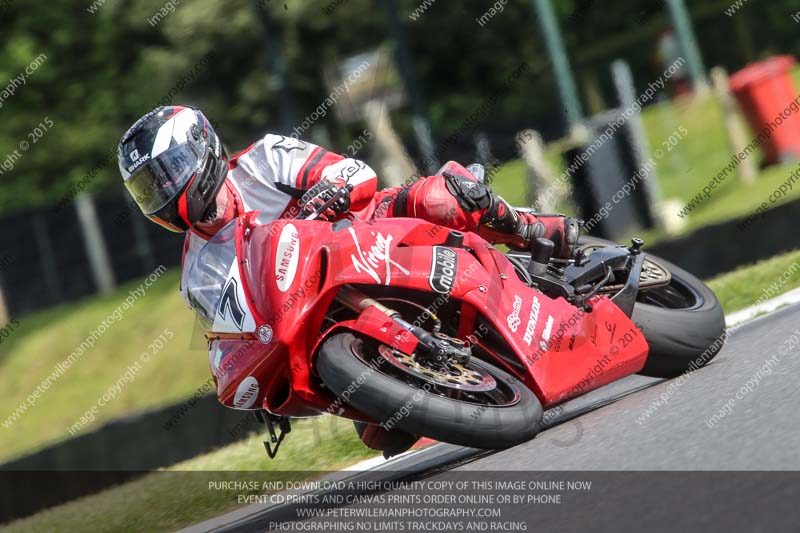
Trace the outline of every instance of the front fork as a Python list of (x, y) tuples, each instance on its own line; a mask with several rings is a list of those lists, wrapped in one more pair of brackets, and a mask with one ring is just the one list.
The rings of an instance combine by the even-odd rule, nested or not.
[(372, 307), (387, 315), (391, 320), (414, 337), (418, 342), (414, 357), (439, 364), (444, 364), (451, 360), (461, 364), (466, 364), (469, 360), (472, 351), (459, 339), (454, 339), (437, 331), (433, 333), (427, 331), (404, 320), (399, 312), (387, 307), (374, 299), (346, 284), (340, 290), (336, 298), (341, 303), (355, 312), (360, 313), (368, 308)]

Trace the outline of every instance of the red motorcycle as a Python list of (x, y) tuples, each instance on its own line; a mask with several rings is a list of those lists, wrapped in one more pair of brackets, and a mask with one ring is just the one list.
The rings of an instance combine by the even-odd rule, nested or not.
[[(540, 429), (543, 411), (634, 372), (669, 377), (707, 364), (717, 353), (724, 328), (724, 314), (714, 294), (698, 279), (670, 263), (644, 253), (638, 238), (629, 247), (586, 237), (570, 260), (552, 258), (553, 242), (539, 238), (532, 252), (502, 252), (476, 234), (459, 232), (417, 219), (393, 218), (363, 221), (350, 218), (331, 223), (310, 219), (280, 220), (264, 225), (255, 224), (253, 212), (231, 222), (204, 246), (189, 271), (187, 287), (190, 299), (208, 334), (210, 362), (220, 401), (229, 408), (257, 410), (269, 427), (274, 448), (266, 447), (272, 457), (289, 427), (289, 418), (332, 414), (392, 431), (477, 448), (506, 448), (533, 438)], [(469, 173), (464, 167), (450, 162), (442, 172)]]

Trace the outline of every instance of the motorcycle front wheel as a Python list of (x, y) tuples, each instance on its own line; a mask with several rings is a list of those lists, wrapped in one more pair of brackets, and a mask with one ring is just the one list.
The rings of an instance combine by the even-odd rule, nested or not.
[[(531, 390), (508, 373), (486, 362), (473, 357), (465, 365), (457, 365), (450, 375), (443, 375), (439, 369), (423, 367), (410, 356), (396, 353), (389, 347), (348, 333), (332, 335), (321, 347), (315, 366), (325, 386), (349, 405), (368, 416), (388, 429), (400, 429), (408, 433), (463, 446), (486, 449), (508, 448), (529, 440), (539, 432), (543, 411), (540, 402)], [(403, 365), (413, 368), (414, 372), (404, 370)]]

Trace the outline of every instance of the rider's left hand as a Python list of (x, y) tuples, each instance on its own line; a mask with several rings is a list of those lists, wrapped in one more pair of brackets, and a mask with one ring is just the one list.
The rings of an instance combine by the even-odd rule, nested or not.
[(340, 177), (324, 178), (308, 190), (304, 196), (305, 201), (302, 206), (302, 211), (304, 215), (308, 216), (321, 207), (333, 198), (339, 194), (340, 198), (318, 215), (318, 218), (327, 221), (332, 221), (342, 214), (348, 212), (350, 205), (350, 194), (345, 180)]

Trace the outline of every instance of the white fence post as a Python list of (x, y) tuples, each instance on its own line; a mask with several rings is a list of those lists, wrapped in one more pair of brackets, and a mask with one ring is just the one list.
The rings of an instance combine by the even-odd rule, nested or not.
[[(737, 154), (743, 152), (749, 143), (748, 134), (738, 117), (738, 105), (730, 91), (728, 72), (722, 67), (718, 66), (711, 69), (712, 86), (723, 116), (729, 144), (733, 153)], [(751, 184), (755, 182), (758, 172), (754, 162), (751, 158), (747, 158), (741, 162), (739, 169), (741, 182), (745, 184)]]
[(95, 283), (102, 294), (107, 294), (113, 290), (115, 286), (113, 272), (106, 244), (101, 231), (93, 200), (87, 195), (81, 195), (76, 198), (76, 208), (86, 249)]
[(369, 128), (374, 133), (381, 170), (381, 177), (386, 185), (392, 187), (407, 185), (414, 176), (418, 175), (417, 170), (407, 153), (398, 134), (393, 127), (387, 106), (379, 101), (370, 101), (365, 108), (365, 118)]
[(526, 176), (527, 180), (526, 197), (528, 204), (536, 206), (537, 211), (545, 213), (551, 213), (556, 211), (556, 206), (568, 193), (567, 187), (557, 183), (553, 172), (546, 160), (544, 142), (541, 136), (537, 131), (529, 129), (518, 132), (515, 138), (515, 142), (526, 166)]

